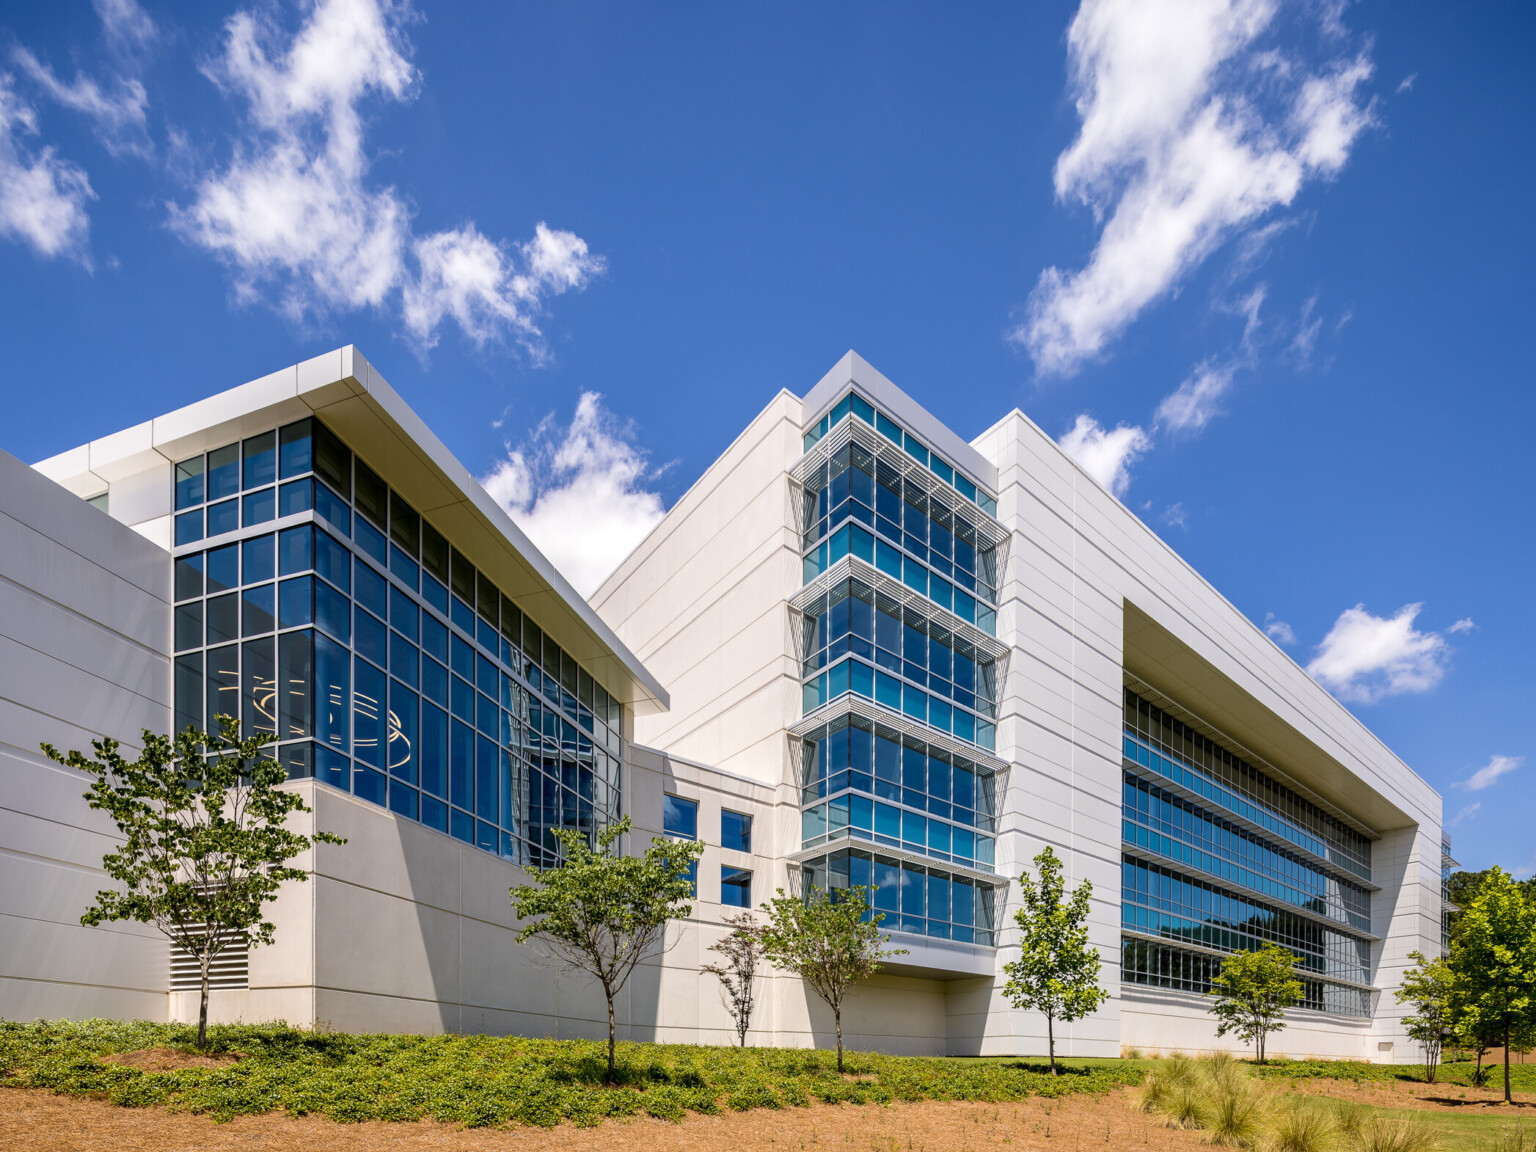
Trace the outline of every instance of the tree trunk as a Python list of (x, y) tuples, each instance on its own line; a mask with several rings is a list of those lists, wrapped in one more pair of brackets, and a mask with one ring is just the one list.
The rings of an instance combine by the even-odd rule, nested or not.
[(1258, 1030), (1255, 1035), (1256, 1045), (1256, 1061), (1259, 1065), (1263, 1065), (1265, 1061), (1265, 1032), (1262, 1030)]
[(1048, 1048), (1050, 1071), (1053, 1076), (1058, 1075), (1054, 1057), (1054, 1038), (1053, 1019), (1052, 1015), (1047, 1014), (1048, 1030)]
[(1510, 1062), (1509, 1058), (1510, 1026), (1507, 1016), (1504, 1031), (1504, 1100), (1506, 1104), (1512, 1104), (1510, 1082)]
[(608, 1019), (608, 1042), (606, 1083), (613, 1086), (616, 1082), (615, 1041), (616, 1037), (615, 1016), (613, 1002), (614, 998), (612, 990), (605, 985), (605, 993), (607, 1001)]
[(196, 1046), (200, 1052), (205, 1052), (207, 1048), (207, 1019), (208, 1013), (210, 966), (206, 950), (200, 958), (201, 971), (200, 992), (200, 1006), (198, 1030)]
[(844, 1071), (844, 1057), (841, 1027), (840, 1006), (834, 1009), (837, 1051), (837, 1060), (838, 1070), (841, 1075)]

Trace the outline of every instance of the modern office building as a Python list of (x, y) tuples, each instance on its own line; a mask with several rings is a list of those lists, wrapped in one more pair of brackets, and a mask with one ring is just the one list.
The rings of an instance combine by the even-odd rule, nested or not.
[[(316, 825), (349, 838), (305, 855), (311, 879), (276, 902), (277, 944), (234, 954), (219, 975), (214, 1014), (368, 1029), (597, 1034), (601, 999), (515, 942), (506, 889), (552, 857), (552, 828), (599, 829), (629, 814), (635, 851), (656, 834), (702, 839), (696, 904), (619, 1006), (627, 1036), (724, 1043), (731, 1027), (713, 978), (699, 972), (727, 914), (786, 890), (867, 886), (902, 956), (858, 994), (844, 1021), (853, 1044), (906, 1052), (1031, 1053), (1043, 1050), (1044, 1020), (1002, 1000), (1020, 872), (1046, 843), (1094, 890), (1091, 930), (1111, 998), (1100, 1013), (1058, 1032), (1064, 1051), (1086, 1055), (1216, 1047), (1204, 993), (1224, 954), (1273, 939), (1297, 953), (1307, 993), (1275, 1047), (1294, 1054), (1408, 1058), (1392, 991), (1412, 949), (1434, 953), (1441, 935), (1440, 797), (1017, 409), (967, 444), (852, 352), (802, 397), (781, 391), (589, 601), (582, 600), (356, 350), (349, 346), (26, 468), (0, 459), (4, 667), (0, 751), (7, 810), (0, 828), (0, 1016), (119, 1014), (183, 1017), (193, 1008), (187, 972), (162, 941), (138, 927), (79, 928), (110, 830), (77, 799), (81, 780), (35, 753), (39, 739), (65, 746), (236, 715), (247, 730), (269, 732)], [(755, 1042), (804, 1045), (825, 1038), (831, 1019), (799, 981), (771, 972), (754, 1025)]]

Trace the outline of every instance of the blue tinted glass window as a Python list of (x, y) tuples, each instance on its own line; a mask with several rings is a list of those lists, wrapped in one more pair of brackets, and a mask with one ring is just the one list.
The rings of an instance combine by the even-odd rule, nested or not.
[(474, 723), (475, 693), (472, 685), (455, 675), (451, 679), (450, 709), (454, 716), (469, 723)]
[(417, 695), (393, 679), (390, 683), (389, 716), (388, 770), (394, 777), (416, 784), (419, 767), (418, 702)]
[(422, 804), (421, 823), (444, 833), (448, 832), (448, 808), (443, 802), (423, 793), (421, 799)]
[(452, 596), (451, 601), (451, 619), (454, 625), (470, 635), (474, 635), (476, 628), (476, 619), (473, 611), (468, 604), (457, 596)]
[(243, 443), (243, 487), (248, 490), (273, 483), (277, 477), (276, 431), (248, 438)]
[(450, 812), (450, 834), (455, 838), (467, 843), (473, 844), (475, 839), (475, 822), (471, 814), (453, 808)]
[(185, 600), (202, 594), (204, 590), (203, 575), (204, 556), (200, 553), (195, 553), (176, 559), (174, 567), (174, 594), (177, 601)]
[(204, 458), (200, 455), (191, 459), (178, 463), (175, 469), (175, 500), (177, 509), (184, 509), (201, 504), (204, 499)]
[(349, 751), (350, 745), (350, 655), (347, 649), (322, 635), (315, 635), (315, 697), (316, 703), (315, 732), (317, 739), (341, 752)]
[[(179, 652), (203, 646), (203, 604), (200, 600), (177, 606), (175, 615), (174, 636), (175, 650)], [(199, 670), (198, 682), (201, 686), (201, 674)]]
[(448, 683), (449, 673), (443, 665), (428, 657), (423, 657), (421, 669), (422, 689), (424, 694), (444, 707), (448, 706)]
[(721, 882), (721, 905), (743, 908), (751, 908), (751, 885), (752, 873), (748, 870), (722, 865)]
[(451, 723), (449, 770), (450, 802), (457, 807), (473, 811), (473, 777), (474, 733), (467, 725), (454, 719)]
[(344, 591), (350, 590), (351, 554), (345, 547), (324, 531), (316, 531), (314, 539), (314, 568), (321, 576)]
[(275, 489), (268, 488), (246, 495), (243, 499), (244, 506), (243, 521), (245, 526), (268, 522), (276, 517), (276, 498)]
[(448, 592), (446, 586), (430, 575), (423, 575), (421, 589), (423, 599), (445, 617), (448, 615)]
[(314, 504), (316, 513), (333, 525), (344, 535), (351, 536), (351, 514), (349, 506), (325, 484), (316, 483), (314, 487)]
[(389, 782), (389, 806), (391, 811), (412, 820), (418, 819), (418, 815), (420, 795), (418, 791), (401, 780), (392, 778)]
[(211, 550), (207, 554), (207, 574), (208, 592), (213, 593), (235, 588), (240, 584), (239, 555), (239, 544), (232, 544)]
[(307, 419), (283, 427), (280, 431), (280, 472), (284, 480), (311, 471), (313, 461), (311, 420)]
[(664, 833), (690, 840), (697, 840), (697, 802), (667, 794), (663, 795), (663, 817)]
[(500, 749), (493, 740), (482, 735), (476, 739), (476, 813), (482, 820), (495, 822), (498, 814), (498, 772)]
[(390, 587), (390, 625), (414, 642), (419, 638), (419, 610), (413, 600), (399, 589)]
[(358, 606), (354, 614), (354, 647), (358, 653), (381, 666), (387, 664), (387, 630), (383, 622)]
[(239, 599), (237, 594), (231, 593), (222, 596), (212, 597), (207, 601), (206, 612), (206, 632), (208, 645), (220, 644), (239, 638)]
[(177, 514), (175, 525), (175, 542), (178, 546), (195, 542), (203, 538), (204, 513), (202, 509)]
[(263, 634), (274, 630), (275, 620), (275, 585), (271, 583), (254, 587), (247, 587), (242, 594), (242, 633), (246, 636)]
[(751, 835), (752, 819), (750, 815), (722, 809), (721, 820), (722, 827), (721, 838), (721, 847), (742, 852), (751, 852)]
[(273, 579), (275, 560), (275, 537), (269, 534), (248, 539), (242, 543), (243, 564), (242, 583), (249, 584)]
[(314, 609), (315, 621), (320, 627), (343, 643), (350, 642), (350, 622), (351, 602), (346, 596), (337, 592), (324, 582), (317, 582), (314, 586)]
[(208, 453), (207, 488), (207, 498), (211, 501), (234, 495), (240, 491), (240, 465), (238, 444), (231, 444)]
[(451, 666), (453, 671), (473, 684), (475, 677), (475, 654), (473, 648), (458, 635), (452, 635), (451, 640)]
[(315, 779), (347, 791), (350, 786), (351, 764), (347, 757), (327, 747), (316, 747), (315, 752)]
[(380, 617), (387, 616), (387, 585), (385, 579), (360, 559), (354, 558), (354, 598), (361, 604)]
[(421, 643), (424, 650), (445, 664), (448, 659), (448, 629), (434, 618), (424, 614), (421, 618)]
[(207, 519), (207, 534), (211, 537), (238, 530), (239, 524), (239, 499), (231, 499), (219, 504), (209, 506), (206, 513)]
[(285, 483), (279, 488), (278, 515), (284, 517), (310, 510), (312, 506), (313, 482), (307, 479)]
[(447, 798), (448, 732), (448, 717), (443, 710), (423, 701), (421, 705), (421, 737), (419, 761), (421, 787), (427, 792), (442, 798)]
[(309, 525), (303, 525), (298, 527), (287, 529), (279, 534), (278, 541), (279, 575), (290, 575), (309, 570), (312, 566), (313, 544), (313, 528)]
[(279, 587), (279, 627), (284, 628), (291, 628), (311, 623), (313, 618), (313, 577), (303, 576), (283, 581)]
[(419, 567), (398, 545), (391, 543), (389, 563), (391, 573), (412, 589), (416, 589), (419, 579)]
[(418, 649), (409, 641), (391, 630), (390, 641), (389, 670), (392, 674), (414, 688), (419, 686), (418, 672), (419, 660)]
[(354, 537), (362, 551), (382, 566), (387, 566), (387, 544), (382, 533), (362, 518), (357, 518), (354, 527)]
[(384, 774), (359, 763), (354, 765), (353, 782), (354, 795), (383, 807), (386, 802), (387, 778)]
[(353, 753), (356, 758), (376, 767), (383, 767), (385, 746), (387, 742), (385, 692), (385, 677), (378, 669), (364, 660), (359, 659), (354, 662), (355, 687), (353, 711), (354, 724), (353, 733), (354, 744)]

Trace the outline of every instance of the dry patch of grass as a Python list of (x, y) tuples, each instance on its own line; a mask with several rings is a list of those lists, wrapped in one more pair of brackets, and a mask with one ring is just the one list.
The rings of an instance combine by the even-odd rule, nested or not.
[(239, 1116), (220, 1125), (203, 1116), (157, 1109), (122, 1109), (104, 1101), (56, 1095), (43, 1090), (0, 1090), (0, 1147), (52, 1152), (308, 1152), (321, 1147), (328, 1152), (721, 1152), (1021, 1152), (1067, 1152), (1097, 1148), (1151, 1152), (1192, 1152), (1203, 1147), (1201, 1133), (1171, 1130), (1128, 1108), (1127, 1092), (991, 1104), (949, 1101), (855, 1105), (847, 1104), (686, 1117), (678, 1123), (643, 1117), (606, 1121), (593, 1127), (470, 1129), (432, 1121), (339, 1123), (315, 1116), (294, 1117), (278, 1113)]
[(201, 1054), (163, 1047), (156, 1047), (108, 1054), (99, 1058), (101, 1062), (133, 1068), (143, 1072), (161, 1073), (178, 1071), (190, 1068), (214, 1069), (226, 1067), (242, 1058), (240, 1053), (221, 1053)]

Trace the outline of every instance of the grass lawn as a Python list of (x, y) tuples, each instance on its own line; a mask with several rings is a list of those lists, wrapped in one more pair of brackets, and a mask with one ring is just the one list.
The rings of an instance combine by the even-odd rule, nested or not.
[(100, 1097), (124, 1106), (165, 1106), (222, 1119), (276, 1111), (345, 1121), (430, 1119), (468, 1126), (595, 1124), (605, 1119), (643, 1115), (671, 1121), (685, 1115), (839, 1102), (949, 1101), (1004, 1102), (1105, 1091), (1140, 1081), (1141, 1070), (1123, 1061), (1065, 1061), (1065, 1074), (1052, 1078), (1040, 1061), (919, 1058), (850, 1053), (847, 1076), (837, 1074), (833, 1052), (801, 1049), (748, 1049), (628, 1043), (618, 1048), (619, 1085), (604, 1087), (605, 1045), (598, 1042), (474, 1036), (361, 1035), (308, 1032), (280, 1025), (210, 1027), (212, 1060), (188, 1061), (195, 1030), (186, 1026), (138, 1022), (0, 1022), (0, 1085)]
[[(1350, 1061), (1307, 1060), (1303, 1061), (1280, 1060), (1254, 1070), (1265, 1078), (1313, 1078), (1362, 1082), (1426, 1082), (1423, 1064), (1378, 1064)], [(1473, 1062), (1441, 1063), (1434, 1083), (1449, 1086), (1471, 1087), (1476, 1066)], [(1536, 1092), (1536, 1063), (1512, 1063), (1510, 1067), (1511, 1088), (1516, 1092)], [(1485, 1062), (1486, 1088), (1502, 1092), (1503, 1064), (1489, 1065)]]

